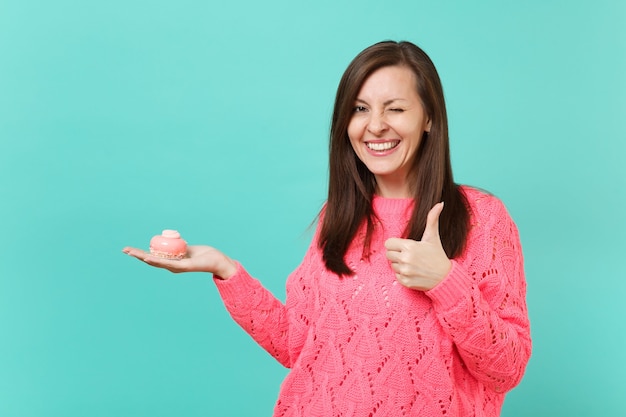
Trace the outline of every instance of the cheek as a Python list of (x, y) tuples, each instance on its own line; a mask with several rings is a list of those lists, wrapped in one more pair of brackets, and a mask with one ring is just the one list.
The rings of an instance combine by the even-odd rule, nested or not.
[(416, 136), (411, 137), (410, 142), (410, 147), (409, 145), (411, 156), (412, 157), (416, 157), (414, 156), (418, 153), (420, 146), (421, 148), (421, 136), (420, 136), (414, 135)]
[(425, 126), (412, 126), (408, 126), (403, 130), (407, 133), (403, 136), (411, 142), (411, 147), (417, 148), (420, 146), (423, 137), (425, 133)]
[(350, 123), (348, 126), (347, 130), (347, 134), (353, 149), (354, 150), (356, 151), (359, 143), (361, 139), (362, 135), (359, 128), (357, 127), (355, 123)]
[(355, 122), (351, 121), (348, 126), (347, 128), (347, 132), (348, 136), (349, 137), (351, 142), (358, 141), (360, 136), (358, 132), (357, 124)]

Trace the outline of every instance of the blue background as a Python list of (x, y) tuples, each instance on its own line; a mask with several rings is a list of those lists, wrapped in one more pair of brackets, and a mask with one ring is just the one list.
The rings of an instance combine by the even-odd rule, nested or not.
[(507, 396), (502, 416), (625, 416), (626, 370), (626, 275), (622, 266), (625, 249), (626, 157), (626, 3), (622, 1), (414, 1), (235, 1), (214, 3), (195, 0), (133, 0), (87, 1), (0, 0), (0, 417), (270, 415), (285, 371), (229, 319), (207, 274), (173, 275), (144, 265), (120, 253), (126, 244), (146, 248), (150, 237), (165, 228), (179, 229), (189, 243), (213, 244), (241, 262), (282, 300), (285, 278), (298, 264), (310, 239), (310, 225), (326, 197), (327, 139), (336, 84), (348, 63), (361, 49), (383, 39), (408, 39), (423, 47), (438, 66), (448, 101), (455, 179), (490, 190), (504, 200), (519, 227), (524, 245), (534, 352), (523, 383)]

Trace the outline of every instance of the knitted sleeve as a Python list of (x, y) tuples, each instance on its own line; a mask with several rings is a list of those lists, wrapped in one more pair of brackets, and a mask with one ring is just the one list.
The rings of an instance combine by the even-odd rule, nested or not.
[(256, 279), (250, 276), (246, 270), (238, 263), (238, 269), (235, 275), (227, 280), (223, 280), (218, 277), (213, 278), (225, 306), (234, 320), (264, 349), (284, 366), (290, 368), (298, 357), (305, 340), (307, 331), (310, 321), (306, 309), (310, 307), (311, 301), (309, 294), (311, 286), (306, 284), (310, 274), (309, 267), (314, 257), (313, 243), (303, 261), (290, 276), (287, 282), (287, 301), (285, 305), (280, 301)]
[(531, 352), (530, 330), (525, 298), (526, 292), (521, 246), (517, 229), (502, 203), (494, 196), (481, 195), (468, 195), (472, 209), (472, 223), (465, 255), (452, 261), (452, 269), (444, 281), (426, 293), (431, 298), (439, 322), (454, 342), (458, 351), (470, 373), (487, 387), (496, 392), (506, 392), (518, 384), (522, 377)]

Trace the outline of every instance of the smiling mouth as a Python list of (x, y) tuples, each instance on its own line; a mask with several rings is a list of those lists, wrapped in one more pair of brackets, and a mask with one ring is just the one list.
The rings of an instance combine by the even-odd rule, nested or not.
[(396, 147), (401, 142), (398, 140), (393, 140), (395, 141), (381, 142), (366, 142), (366, 145), (370, 150), (379, 152), (384, 151), (390, 150)]

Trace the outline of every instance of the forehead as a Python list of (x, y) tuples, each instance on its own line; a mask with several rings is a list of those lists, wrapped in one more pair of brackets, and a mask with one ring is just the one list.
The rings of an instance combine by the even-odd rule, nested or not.
[(409, 99), (417, 97), (417, 92), (416, 77), (412, 70), (405, 66), (386, 66), (375, 71), (367, 77), (362, 85), (358, 94), (358, 98), (371, 97), (383, 97), (390, 98), (390, 96), (399, 96), (393, 98), (400, 98)]

